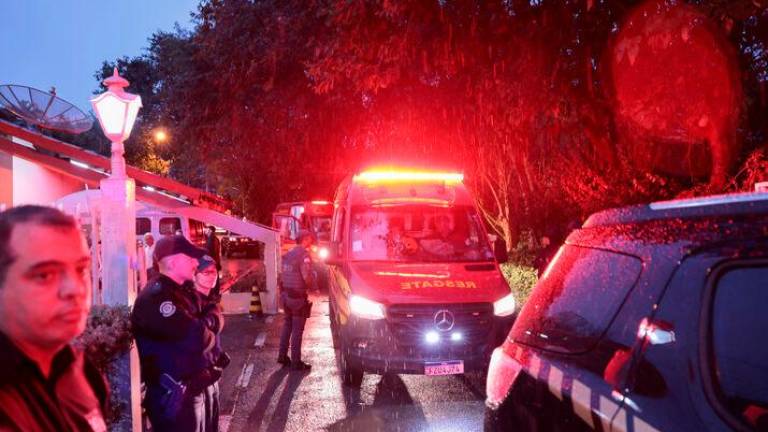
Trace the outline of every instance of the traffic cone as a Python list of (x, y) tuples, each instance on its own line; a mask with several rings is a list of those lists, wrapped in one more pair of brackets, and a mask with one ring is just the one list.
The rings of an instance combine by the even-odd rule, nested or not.
[(252, 298), (251, 296), (250, 309), (249, 307), (250, 318), (259, 318), (263, 317), (263, 313), (262, 306), (260, 299), (260, 292), (258, 287), (254, 284), (251, 290)]

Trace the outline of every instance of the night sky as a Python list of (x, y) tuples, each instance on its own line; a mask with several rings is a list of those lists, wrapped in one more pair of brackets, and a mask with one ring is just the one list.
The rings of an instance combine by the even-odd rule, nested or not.
[(107, 2), (91, 0), (25, 0), (21, 1), (2, 1), (0, 12), (0, 84), (22, 84), (48, 91), (54, 85), (58, 94), (84, 110), (90, 110), (89, 99), (98, 82), (92, 76), (104, 60), (113, 60), (119, 57), (140, 55), (148, 44), (147, 39), (157, 30), (172, 31), (175, 22), (184, 28), (190, 28), (190, 13), (196, 9), (198, 0), (138, 0)]

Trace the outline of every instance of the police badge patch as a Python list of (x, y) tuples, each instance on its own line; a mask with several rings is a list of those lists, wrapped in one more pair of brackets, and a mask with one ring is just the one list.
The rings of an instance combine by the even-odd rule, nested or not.
[(159, 310), (162, 316), (167, 318), (171, 316), (175, 313), (176, 309), (175, 305), (170, 301), (166, 301), (162, 303), (161, 304)]

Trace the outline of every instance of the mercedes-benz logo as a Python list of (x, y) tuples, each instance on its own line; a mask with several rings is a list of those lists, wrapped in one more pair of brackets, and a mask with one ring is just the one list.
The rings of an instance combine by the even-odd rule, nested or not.
[(446, 310), (439, 310), (434, 316), (434, 322), (435, 328), (441, 331), (445, 332), (450, 331), (454, 327), (455, 321), (454, 315), (450, 311)]

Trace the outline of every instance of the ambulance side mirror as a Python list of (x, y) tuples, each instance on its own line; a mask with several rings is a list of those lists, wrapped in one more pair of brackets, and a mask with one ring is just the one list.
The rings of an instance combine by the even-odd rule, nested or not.
[(327, 265), (331, 265), (338, 266), (342, 265), (342, 261), (340, 255), (339, 256), (340, 246), (341, 246), (339, 242), (331, 242), (329, 245), (328, 257), (324, 261)]
[(506, 263), (509, 259), (508, 251), (507, 250), (507, 246), (505, 242), (501, 237), (497, 237), (493, 244), (494, 244), (494, 253), (496, 261), (500, 264)]

